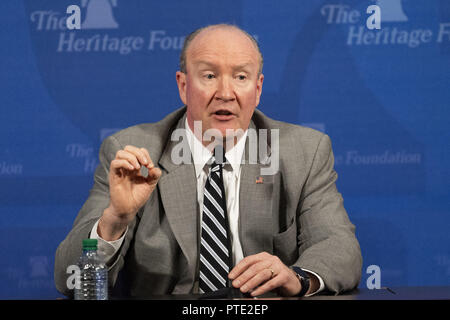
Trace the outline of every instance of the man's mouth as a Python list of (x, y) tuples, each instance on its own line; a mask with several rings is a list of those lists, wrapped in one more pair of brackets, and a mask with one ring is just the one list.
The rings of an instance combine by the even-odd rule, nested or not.
[(219, 110), (217, 111), (213, 114), (220, 115), (231, 115), (233, 114), (229, 111), (225, 110)]
[(218, 120), (225, 121), (233, 119), (236, 116), (231, 112), (230, 111), (223, 109), (219, 110), (218, 110), (212, 114), (213, 117)]

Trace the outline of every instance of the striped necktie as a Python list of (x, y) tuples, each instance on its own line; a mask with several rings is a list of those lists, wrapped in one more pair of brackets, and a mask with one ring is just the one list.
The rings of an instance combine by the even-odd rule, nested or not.
[(204, 190), (203, 210), (201, 226), (200, 265), (199, 288), (201, 293), (211, 292), (222, 288), (227, 287), (230, 262), (230, 257), (228, 229), (228, 219), (227, 215), (225, 194), (223, 184), (222, 168), (223, 164), (216, 163), (216, 159), (212, 156), (212, 163)]

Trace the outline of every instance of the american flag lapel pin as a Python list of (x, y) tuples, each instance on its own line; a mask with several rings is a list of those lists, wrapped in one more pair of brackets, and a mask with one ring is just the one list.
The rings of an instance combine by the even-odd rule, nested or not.
[(260, 177), (257, 177), (255, 182), (257, 183), (255, 184), (263, 184), (263, 177), (259, 176)]

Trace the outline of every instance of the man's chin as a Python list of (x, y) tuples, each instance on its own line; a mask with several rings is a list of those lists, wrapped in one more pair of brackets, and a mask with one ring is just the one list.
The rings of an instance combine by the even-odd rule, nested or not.
[(212, 130), (216, 132), (220, 132), (222, 138), (227, 139), (234, 137), (240, 137), (246, 131), (244, 130), (238, 126), (234, 125), (228, 125), (220, 124), (222, 125), (212, 127)]
[(237, 138), (237, 140), (246, 132), (240, 126), (234, 122), (225, 123), (223, 122), (218, 123), (214, 121), (208, 129), (203, 131), (203, 139), (207, 141), (213, 141), (217, 139), (224, 142)]

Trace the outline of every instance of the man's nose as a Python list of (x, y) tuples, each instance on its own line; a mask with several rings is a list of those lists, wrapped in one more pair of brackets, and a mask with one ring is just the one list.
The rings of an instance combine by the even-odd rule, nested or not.
[(234, 89), (233, 87), (232, 80), (231, 80), (226, 77), (222, 77), (218, 83), (218, 86), (216, 95), (216, 99), (219, 99), (224, 101), (225, 102), (231, 101), (235, 99)]

